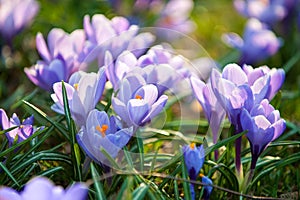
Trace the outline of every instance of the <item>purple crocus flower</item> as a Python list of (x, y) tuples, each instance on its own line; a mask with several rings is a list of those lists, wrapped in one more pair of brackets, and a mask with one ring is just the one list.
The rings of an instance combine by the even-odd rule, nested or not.
[(288, 13), (288, 10), (286, 6), (286, 0), (234, 0), (234, 5), (237, 10), (243, 15), (249, 18), (255, 18), (264, 23), (271, 25), (278, 21), (282, 20)]
[(9, 44), (11, 44), (13, 37), (18, 34), (21, 30), (31, 22), (37, 13), (39, 9), (39, 4), (34, 0), (0, 0), (0, 33), (3, 37), (4, 39), (8, 41)]
[(242, 121), (242, 126), (243, 130), (247, 130), (248, 131), (246, 135), (250, 143), (252, 156), (251, 169), (255, 169), (256, 162), (259, 156), (269, 144), (280, 136), (284, 132), (286, 125), (285, 120), (281, 118), (279, 111), (274, 109), (272, 105), (270, 105), (268, 100), (264, 99), (260, 104), (256, 104), (250, 111), (243, 109), (240, 116), (240, 120)]
[(253, 86), (255, 82), (255, 81), (264, 76), (267, 74), (270, 76), (270, 82), (269, 86), (268, 91), (265, 97), (266, 98), (270, 101), (276, 94), (282, 86), (283, 83), (285, 78), (285, 73), (283, 69), (277, 69), (273, 68), (271, 69), (267, 66), (261, 66), (257, 68), (253, 69), (253, 67), (245, 64), (242, 68), (243, 68), (243, 70), (246, 74), (248, 78), (248, 81), (249, 85)]
[(56, 186), (48, 179), (44, 177), (35, 177), (26, 184), (23, 191), (18, 192), (11, 188), (7, 187), (0, 187), (0, 199), (7, 200), (83, 200), (87, 199), (88, 192), (88, 188), (85, 184), (81, 183), (76, 183), (71, 186), (65, 190), (60, 186)]
[[(97, 74), (92, 72), (93, 73), (88, 73), (80, 71), (73, 74), (70, 78), (69, 83), (64, 83), (66, 90), (68, 98), (68, 102), (70, 109), (71, 114), (77, 126), (80, 127), (85, 124), (86, 119), (90, 111), (94, 109), (96, 105), (99, 101), (102, 95), (106, 81), (105, 71), (104, 68), (100, 68)], [(58, 82), (53, 85), (54, 94), (51, 95), (51, 97), (55, 103), (51, 108), (55, 111), (59, 113), (64, 114), (64, 107), (62, 91), (62, 82)]]
[(95, 109), (89, 113), (87, 118), (85, 126), (83, 126), (77, 135), (77, 140), (79, 144), (84, 150), (90, 158), (99, 163), (109, 164), (110, 163), (105, 163), (106, 159), (104, 155), (100, 152), (102, 147), (112, 158), (115, 158), (120, 150), (127, 144), (131, 137), (133, 133), (133, 127), (127, 128), (123, 128), (119, 126), (120, 123), (117, 118), (113, 116), (109, 118), (107, 114), (103, 111), (99, 111)]
[(159, 95), (158, 89), (155, 85), (151, 84), (147, 84), (143, 77), (139, 74), (131, 74), (123, 80), (117, 95), (112, 97), (112, 105), (115, 111), (128, 126), (136, 126), (134, 127), (143, 126), (149, 122), (157, 115), (162, 111), (167, 101), (168, 97), (165, 95)]
[(157, 45), (150, 48), (145, 55), (142, 55), (138, 60), (138, 66), (143, 67), (150, 65), (154, 65), (167, 64), (172, 67), (173, 67), (180, 76), (179, 79), (186, 78), (190, 76), (190, 72), (185, 66), (187, 59), (181, 55), (176, 54), (174, 49), (170, 47), (165, 47), (162, 45)]
[(34, 120), (33, 115), (27, 118), (21, 123), (17, 115), (16, 116), (15, 112), (9, 120), (6, 113), (3, 109), (0, 109), (0, 121), (2, 130), (4, 130), (15, 127), (16, 128), (6, 133), (6, 136), (9, 142), (10, 147), (14, 142), (16, 138), (18, 143), (21, 142), (31, 136), (36, 130), (33, 126), (33, 122)]
[(260, 22), (256, 19), (249, 19), (244, 32), (243, 39), (238, 35), (234, 33), (230, 33), (223, 35), (223, 40), (230, 46), (239, 50), (241, 53), (240, 64), (251, 64), (256, 63), (265, 59), (273, 55), (277, 52), (281, 45), (281, 41), (271, 30), (267, 29), (265, 25)]
[[(211, 76), (211, 83), (213, 91), (216, 96), (218, 100), (225, 110), (231, 123), (235, 126), (235, 133), (239, 133), (243, 131), (241, 126), (240, 115), (243, 109), (250, 111), (255, 104), (261, 102), (266, 96), (269, 88), (270, 78), (268, 74), (259, 78), (250, 86), (248, 82), (248, 78), (245, 72), (241, 68), (241, 67), (235, 64), (229, 64), (224, 67), (222, 74), (215, 69), (213, 69)], [(235, 146), (236, 154), (235, 160), (236, 166), (238, 174), (241, 175), (242, 173), (242, 167), (240, 158), (241, 148), (241, 137), (236, 140)]]
[(211, 179), (206, 176), (205, 176), (202, 174), (200, 174), (200, 176), (202, 179), (202, 183), (207, 184), (205, 185), (204, 186), (204, 192), (203, 196), (204, 200), (208, 200), (210, 199), (210, 195), (212, 191), (213, 187), (211, 185), (213, 184)]
[[(193, 92), (196, 97), (198, 101), (201, 105), (205, 113), (206, 119), (208, 120), (212, 134), (213, 139), (213, 143), (216, 144), (219, 137), (220, 130), (222, 121), (224, 120), (225, 115), (225, 111), (218, 100), (213, 92), (210, 82), (209, 80), (207, 84), (206, 84), (202, 81), (194, 76), (193, 75), (190, 79), (191, 87), (192, 85)], [(217, 158), (217, 151), (214, 153), (216, 153), (215, 158)]]
[(128, 50), (133, 52), (136, 56), (140, 56), (149, 46), (154, 40), (154, 36), (149, 33), (142, 33), (138, 34), (138, 26), (134, 25), (130, 25), (129, 21), (126, 18), (117, 16), (109, 20), (104, 15), (100, 14), (96, 14), (90, 20), (90, 16), (86, 15), (84, 18), (84, 28), (86, 36), (87, 36), (89, 53), (88, 60), (92, 60), (98, 57), (98, 62), (99, 66), (102, 66), (104, 62), (104, 57), (107, 50), (111, 52), (113, 59), (117, 58), (124, 50)]
[(106, 74), (108, 79), (112, 84), (114, 91), (118, 90), (120, 85), (120, 81), (125, 77), (127, 73), (131, 71), (136, 67), (137, 67), (137, 59), (134, 54), (129, 51), (125, 50), (127, 51), (122, 52), (117, 58), (115, 62), (113, 61), (113, 57), (111, 53), (108, 51), (106, 52), (104, 64), (106, 68)]
[[(195, 143), (191, 143), (190, 145), (186, 145), (182, 147), (183, 154), (184, 158), (185, 164), (187, 168), (188, 173), (191, 180), (195, 181), (204, 163), (205, 155), (205, 151), (202, 145), (198, 147), (197, 147)], [(192, 182), (190, 185), (191, 195), (192, 199), (196, 199), (195, 198), (194, 184)]]
[(25, 72), (29, 79), (36, 85), (46, 90), (51, 91), (52, 87), (54, 83), (62, 80), (67, 81), (70, 76), (75, 72), (86, 67), (84, 54), (85, 50), (85, 35), (83, 30), (76, 30), (69, 34), (63, 31), (62, 29), (54, 28), (49, 32), (47, 40), (47, 45), (41, 33), (38, 33), (36, 37), (36, 46), (39, 53), (43, 60), (38, 61), (37, 64), (29, 68), (25, 68)]
[[(175, 30), (176, 31), (187, 34), (191, 32), (195, 29), (195, 24), (190, 19), (189, 21), (190, 14), (193, 8), (193, 1), (191, 0), (170, 0), (165, 6), (161, 12), (160, 18), (159, 19), (156, 23), (157, 28), (158, 27)], [(167, 37), (169, 38), (170, 36), (168, 33)]]

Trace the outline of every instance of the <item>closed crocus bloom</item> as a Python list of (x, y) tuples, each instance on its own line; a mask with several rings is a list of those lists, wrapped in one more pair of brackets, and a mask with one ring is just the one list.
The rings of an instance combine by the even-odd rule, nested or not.
[(286, 124), (284, 119), (280, 118), (280, 114), (279, 111), (274, 109), (272, 105), (270, 105), (268, 100), (264, 99), (261, 103), (256, 105), (249, 111), (243, 108), (240, 118), (242, 125), (243, 130), (247, 130), (248, 131), (246, 135), (250, 143), (251, 147), (252, 158), (251, 169), (254, 169), (259, 156), (269, 144), (280, 136), (283, 132), (285, 130)]
[(88, 192), (88, 188), (85, 184), (81, 183), (76, 183), (64, 190), (64, 187), (54, 185), (51, 181), (44, 177), (35, 177), (26, 184), (23, 191), (19, 192), (15, 191), (15, 190), (8, 187), (0, 187), (0, 199), (15, 200), (72, 200), (83, 200), (87, 199)]
[(195, 181), (203, 165), (205, 157), (205, 151), (202, 145), (201, 144), (198, 148), (195, 143), (191, 143), (190, 145), (186, 145), (182, 147), (183, 154), (185, 162), (189, 175), (190, 179)]
[(253, 64), (268, 58), (276, 53), (282, 44), (280, 39), (276, 37), (276, 35), (263, 24), (256, 19), (249, 19), (244, 32), (243, 39), (238, 35), (234, 33), (228, 33), (223, 36), (224, 41), (230, 46), (239, 50), (241, 53), (240, 64)]
[(149, 46), (154, 40), (154, 36), (149, 33), (144, 33), (138, 34), (138, 26), (134, 25), (130, 25), (129, 21), (126, 18), (117, 16), (110, 20), (101, 14), (96, 14), (90, 20), (90, 16), (86, 15), (84, 18), (84, 29), (87, 36), (89, 52), (90, 53), (89, 58), (90, 59), (98, 58), (98, 62), (99, 66), (102, 66), (104, 62), (104, 56), (106, 51), (110, 51), (114, 60), (125, 50), (128, 50), (133, 52), (136, 56), (140, 56)]
[(219, 136), (220, 126), (225, 116), (225, 111), (218, 100), (213, 92), (210, 82), (206, 83), (205, 83), (198, 78), (194, 76), (193, 75), (190, 79), (191, 84), (193, 91), (193, 92), (205, 113), (206, 118), (209, 122), (213, 137), (213, 141), (214, 145), (216, 143)]
[(270, 76), (270, 82), (269, 86), (268, 91), (265, 97), (266, 98), (270, 101), (276, 94), (282, 86), (283, 83), (285, 78), (285, 73), (283, 69), (277, 69), (273, 68), (271, 69), (267, 66), (261, 66), (257, 68), (253, 69), (253, 67), (245, 64), (243, 67), (244, 72), (247, 74), (249, 85), (253, 85), (257, 79), (258, 79), (266, 75), (266, 74)]
[(99, 163), (110, 164), (105, 162), (106, 158), (101, 151), (102, 147), (112, 158), (115, 158), (120, 150), (127, 144), (131, 137), (133, 133), (133, 128), (123, 128), (118, 126), (119, 123), (117, 118), (113, 116), (109, 118), (105, 112), (94, 109), (89, 114), (87, 118), (85, 126), (83, 126), (77, 135), (77, 140), (80, 146), (83, 148), (87, 155), (95, 161)]
[(288, 13), (287, 5), (286, 4), (287, 0), (235, 0), (234, 3), (235, 8), (242, 14), (247, 17), (250, 18), (255, 18), (264, 23), (270, 24), (271, 25), (278, 21), (282, 20)]
[[(106, 77), (104, 68), (100, 68), (98, 73), (88, 73), (80, 71), (73, 74), (70, 78), (69, 83), (64, 83), (66, 91), (68, 98), (68, 102), (70, 109), (71, 114), (77, 126), (80, 127), (85, 124), (86, 119), (90, 111), (94, 109), (96, 105), (99, 101), (102, 95), (106, 81)], [(55, 111), (59, 113), (64, 114), (64, 107), (62, 91), (62, 82), (58, 82), (53, 85), (54, 94), (51, 95), (51, 97), (55, 103), (51, 108)]]
[(17, 142), (21, 142), (31, 136), (36, 130), (35, 128), (34, 130), (33, 123), (34, 119), (33, 116), (31, 116), (22, 121), (22, 124), (20, 121), (17, 115), (14, 113), (10, 119), (7, 116), (6, 112), (2, 109), (0, 109), (0, 121), (2, 130), (4, 130), (15, 127), (14, 129), (6, 133), (6, 136), (9, 142), (9, 145), (12, 145), (15, 139), (17, 139)]
[(204, 187), (204, 192), (203, 196), (204, 200), (208, 200), (210, 199), (210, 195), (212, 191), (213, 187), (211, 185), (213, 184), (211, 179), (206, 176), (205, 176), (202, 174), (200, 174), (201, 180), (202, 178), (202, 183), (206, 184), (202, 187)]
[(62, 80), (67, 81), (70, 76), (75, 72), (82, 68), (83, 70), (85, 67), (85, 58), (84, 54), (85, 44), (85, 36), (83, 30), (76, 30), (69, 34), (63, 31), (62, 29), (54, 28), (49, 32), (46, 43), (41, 33), (38, 33), (36, 37), (36, 47), (39, 53), (43, 60), (37, 62), (37, 64), (29, 68), (25, 68), (25, 72), (28, 77), (33, 83), (42, 88), (49, 91), (51, 90), (54, 83)]
[(136, 126), (134, 127), (143, 126), (149, 122), (157, 115), (162, 111), (167, 101), (168, 97), (165, 95), (159, 95), (158, 90), (156, 86), (152, 84), (147, 84), (143, 77), (138, 74), (132, 74), (126, 77), (123, 81), (119, 91), (116, 97), (112, 96), (112, 105), (115, 111), (128, 126)]
[(39, 9), (39, 4), (34, 0), (1, 0), (0, 3), (0, 32), (3, 37), (10, 43), (11, 43), (14, 36), (18, 34), (21, 30), (31, 22), (37, 13)]

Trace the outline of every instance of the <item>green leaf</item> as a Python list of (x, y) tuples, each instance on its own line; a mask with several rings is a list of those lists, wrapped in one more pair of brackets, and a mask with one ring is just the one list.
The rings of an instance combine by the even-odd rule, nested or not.
[(91, 163), (91, 171), (94, 184), (94, 188), (95, 186), (97, 200), (104, 200), (106, 199), (102, 184), (99, 180), (99, 176), (100, 177), (93, 163)]
[(18, 182), (14, 177), (10, 171), (1, 163), (3, 162), (0, 162), (0, 166), (3, 170), (11, 179), (19, 188), (20, 186)]
[(133, 200), (137, 200), (144, 199), (145, 196), (149, 188), (150, 187), (145, 184), (143, 182), (139, 187), (134, 190), (132, 196), (133, 196)]

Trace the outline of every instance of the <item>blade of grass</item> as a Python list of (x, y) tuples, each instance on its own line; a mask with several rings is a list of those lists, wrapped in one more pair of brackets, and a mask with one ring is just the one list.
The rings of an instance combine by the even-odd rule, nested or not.
[(76, 130), (74, 121), (72, 119), (70, 110), (68, 102), (67, 92), (64, 83), (64, 81), (62, 81), (62, 93), (63, 97), (64, 109), (66, 119), (70, 137), (71, 153), (72, 162), (74, 167), (73, 169), (74, 169), (75, 180), (77, 180), (82, 181), (81, 166), (80, 155), (78, 146), (75, 139), (76, 137)]
[(12, 174), (2, 163), (3, 162), (0, 162), (0, 166), (3, 170), (17, 186), (20, 187), (20, 185), (17, 180), (16, 180)]
[(102, 183), (98, 180), (99, 176), (99, 175), (93, 163), (91, 163), (91, 170), (92, 176), (94, 183), (94, 187), (96, 191), (96, 196), (97, 200), (106, 200), (105, 194), (103, 188)]

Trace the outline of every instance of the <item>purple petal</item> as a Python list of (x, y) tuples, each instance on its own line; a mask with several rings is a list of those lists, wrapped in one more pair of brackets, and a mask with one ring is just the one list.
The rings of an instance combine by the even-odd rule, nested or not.
[(279, 120), (272, 125), (271, 127), (274, 127), (275, 131), (274, 129), (274, 135), (272, 139), (272, 141), (273, 141), (279, 137), (285, 130), (286, 128), (286, 123), (284, 119), (281, 119)]
[(144, 118), (142, 122), (143, 124), (146, 123), (151, 120), (160, 113), (163, 109), (168, 99), (169, 98), (165, 95), (162, 95), (151, 107), (151, 109), (147, 116)]
[(67, 189), (65, 195), (63, 197), (64, 200), (83, 200), (87, 198), (88, 193), (88, 189), (87, 185), (86, 185), (82, 183), (75, 183), (75, 184), (71, 186), (71, 187)]
[(52, 58), (52, 56), (51, 56), (45, 41), (43, 35), (40, 33), (38, 33), (36, 37), (36, 47), (39, 53), (43, 59), (47, 62), (51, 62)]
[(6, 130), (6, 129), (10, 128), (10, 122), (5, 111), (6, 110), (0, 109), (0, 121), (2, 129), (2, 130)]
[(228, 34), (223, 34), (222, 37), (223, 41), (228, 45), (234, 48), (241, 49), (242, 49), (244, 45), (244, 41), (243, 40), (240, 36), (235, 33), (226, 33)]
[(46, 200), (51, 199), (52, 195), (52, 191), (55, 186), (54, 186), (52, 182), (51, 182), (47, 179), (42, 177), (38, 177), (33, 179), (27, 183), (24, 189), (21, 193), (22, 199), (27, 200), (42, 200), (40, 199)]
[(241, 68), (241, 67), (236, 64), (229, 64), (225, 66), (222, 73), (222, 77), (236, 84), (236, 85), (240, 85), (245, 84), (248, 82), (248, 78), (244, 71)]
[(156, 86), (151, 84), (148, 84), (144, 86), (137, 90), (135, 94), (135, 98), (137, 98), (137, 96), (139, 96), (144, 100), (150, 105), (151, 105), (157, 100), (158, 96), (158, 91)]
[(1, 187), (0, 190), (0, 199), (3, 200), (22, 200), (21, 196), (14, 190), (10, 188), (6, 187)]
[(148, 102), (144, 101), (145, 100), (135, 99), (130, 99), (132, 100), (128, 101), (127, 107), (129, 115), (130, 120), (137, 126), (141, 125), (142, 124), (145, 117), (146, 117), (150, 110), (150, 106), (149, 106)]
[(283, 69), (276, 69), (278, 70), (273, 69), (272, 68), (271, 73), (270, 90), (268, 95), (267, 97), (270, 101), (273, 98), (281, 87), (285, 79), (285, 73)]

